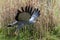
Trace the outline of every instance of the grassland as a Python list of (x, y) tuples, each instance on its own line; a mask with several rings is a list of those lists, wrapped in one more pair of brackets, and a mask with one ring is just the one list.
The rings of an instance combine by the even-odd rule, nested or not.
[[(25, 25), (25, 27), (21, 28), (19, 31), (17, 31), (15, 36), (15, 30), (17, 25), (13, 27), (10, 28), (5, 27), (6, 25), (5, 26), (2, 26), (2, 24), (1, 24), (1, 28), (0, 28), (0, 40), (60, 40), (60, 9), (59, 9), (59, 1), (56, 0), (54, 1), (52, 1), (50, 2), (50, 1), (47, 2), (47, 4), (49, 4), (50, 3), (51, 5), (47, 5), (48, 8), (46, 8), (46, 4), (45, 3), (48, 0), (42, 1), (42, 0), (40, 0), (41, 3), (39, 5), (40, 5), (40, 10), (41, 10), (41, 16), (38, 18), (39, 21), (37, 23), (33, 25)], [(5, 1), (4, 0), (0, 0), (0, 5), (4, 5), (4, 3)], [(0, 11), (0, 15), (3, 11), (2, 10)], [(3, 7), (0, 7), (0, 9)], [(0, 22), (1, 22), (1, 19), (0, 19)], [(10, 19), (7, 19), (10, 20)], [(24, 1), (22, 0), (24, 2)], [(51, 9), (51, 8), (53, 8)], [(52, 9), (54, 9), (52, 10)], [(1, 15), (0, 16), (1, 17)], [(51, 21), (51, 20), (53, 20)], [(52, 30), (52, 29), (54, 29)], [(54, 17), (54, 18), (53, 18)], [(19, 33), (18, 33), (19, 32)]]

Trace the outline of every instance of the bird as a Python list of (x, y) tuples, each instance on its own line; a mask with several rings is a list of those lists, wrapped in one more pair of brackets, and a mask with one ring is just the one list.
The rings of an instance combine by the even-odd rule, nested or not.
[[(25, 24), (34, 24), (39, 16), (40, 16), (40, 10), (37, 9), (39, 8), (35, 8), (28, 6), (24, 7), (26, 8), (22, 7), (21, 8), (22, 11), (21, 12), (18, 8), (17, 13), (17, 15), (16, 13), (15, 20), (17, 20), (12, 23), (7, 26), (10, 27), (17, 24), (18, 25), (17, 29), (18, 29), (22, 28)], [(24, 12), (25, 12), (29, 14), (30, 16), (29, 20), (28, 21), (22, 20), (20, 20), (18, 19), (19, 15), (23, 13)], [(25, 9), (25, 10), (24, 11), (24, 9)], [(34, 9), (34, 10), (33, 11), (33, 9)], [(21, 18), (22, 18), (22, 17), (21, 16)]]

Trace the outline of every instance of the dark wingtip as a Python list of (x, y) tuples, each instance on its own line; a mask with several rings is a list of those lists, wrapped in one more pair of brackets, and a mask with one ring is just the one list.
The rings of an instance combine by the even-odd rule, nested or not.
[(38, 13), (40, 17), (40, 10), (38, 10)]
[(11, 25), (6, 26), (9, 27), (11, 27)]
[(34, 9), (31, 13), (31, 14), (35, 13), (33, 12), (36, 11), (36, 8), (34, 8)]
[(23, 13), (19, 10), (17, 10), (17, 13)]
[(38, 16), (40, 16), (40, 10), (37, 9), (39, 8), (34, 8), (33, 13), (32, 11), (32, 15), (34, 12), (37, 12)]
[(40, 10), (36, 11), (38, 12), (38, 16), (40, 16)]
[(28, 12), (31, 16), (32, 14), (31, 15), (33, 7), (27, 6), (25, 8), (25, 12)]
[(21, 6), (21, 10), (24, 12), (23, 6), (22, 8)]
[(29, 12), (30, 6), (27, 7), (28, 12)]
[(28, 6), (25, 7), (25, 12), (28, 12)]
[(19, 21), (18, 16), (19, 18), (19, 14), (22, 12), (20, 10), (16, 10), (18, 11), (16, 16), (15, 19), (15, 20)]
[(30, 7), (29, 13), (31, 13), (33, 9), (33, 7)]

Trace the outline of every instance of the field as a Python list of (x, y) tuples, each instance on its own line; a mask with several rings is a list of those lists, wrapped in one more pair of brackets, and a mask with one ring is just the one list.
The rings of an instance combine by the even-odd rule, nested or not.
[[(12, 1), (6, 0), (0, 0), (0, 40), (60, 40), (60, 7), (59, 3), (60, 1), (58, 0), (37, 0), (39, 1), (33, 0), (34, 1), (21, 0), (17, 1), (17, 0), (16, 1), (12, 0), (14, 1), (10, 0)], [(19, 25), (15, 25), (14, 27), (7, 27), (7, 24), (12, 22), (13, 21), (16, 14), (16, 10), (16, 9), (20, 9), (21, 6), (26, 6), (26, 1), (28, 6), (29, 3), (30, 5), (31, 6), (36, 7), (40, 9), (41, 12), (39, 13), (41, 14), (36, 23), (32, 25), (33, 24), (29, 25), (26, 25), (23, 27), (18, 31), (16, 31), (16, 27)], [(14, 12), (15, 14), (13, 14)], [(7, 2), (6, 3), (6, 1), (7, 1)]]

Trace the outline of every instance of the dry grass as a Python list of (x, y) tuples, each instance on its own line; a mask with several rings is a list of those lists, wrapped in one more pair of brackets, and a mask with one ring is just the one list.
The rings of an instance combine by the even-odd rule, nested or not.
[[(35, 8), (39, 8), (41, 16), (40, 14), (40, 16), (34, 26), (37, 28), (37, 32), (39, 32), (41, 37), (40, 38), (44, 37), (44, 35), (45, 37), (47, 33), (53, 30), (53, 29), (56, 25), (57, 23), (55, 15), (55, 12), (56, 0), (5, 0), (4, 2), (3, 0), (1, 4), (0, 2), (1, 5), (0, 10), (1, 8), (0, 16), (1, 16), (0, 20), (1, 24), (5, 26), (9, 23), (15, 20), (14, 18), (16, 14), (18, 8), (20, 11), (20, 9), (23, 5), (24, 8), (27, 4), (27, 6), (30, 5), (34, 7)], [(2, 0), (0, 0), (0, 1), (1, 1)]]

